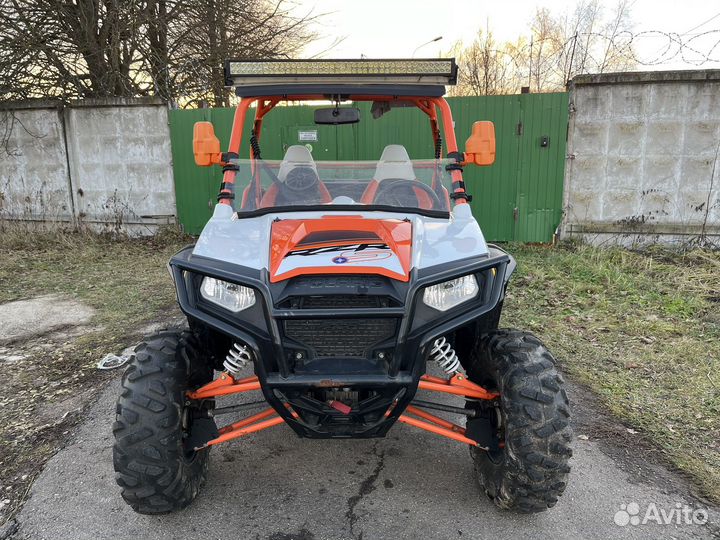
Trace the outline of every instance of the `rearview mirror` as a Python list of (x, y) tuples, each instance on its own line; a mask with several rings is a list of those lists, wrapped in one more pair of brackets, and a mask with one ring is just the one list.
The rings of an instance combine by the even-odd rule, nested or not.
[(205, 121), (195, 122), (193, 134), (193, 147), (194, 157), (196, 165), (203, 167), (221, 163), (221, 155), (220, 142), (215, 135), (212, 123)]
[(333, 125), (358, 123), (360, 119), (360, 110), (357, 108), (351, 108), (346, 107), (342, 108), (326, 108), (316, 109), (314, 112), (314, 120), (316, 124), (324, 125), (327, 124)]
[(473, 124), (470, 137), (467, 139), (465, 147), (465, 163), (481, 166), (493, 165), (495, 159), (496, 149), (494, 123), (489, 121), (478, 121)]

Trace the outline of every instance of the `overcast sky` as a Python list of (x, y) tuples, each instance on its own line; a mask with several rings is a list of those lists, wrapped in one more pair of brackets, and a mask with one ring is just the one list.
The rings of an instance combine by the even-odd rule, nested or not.
[[(447, 51), (456, 40), (471, 42), (478, 29), (484, 27), (488, 21), (498, 41), (514, 40), (521, 34), (528, 35), (528, 22), (537, 6), (546, 7), (559, 14), (571, 11), (576, 2), (568, 0), (435, 0), (296, 0), (298, 12), (327, 13), (318, 29), (325, 37), (307, 48), (302, 56), (307, 57), (320, 53), (336, 39), (344, 37), (344, 41), (322, 56), (326, 58), (359, 58), (361, 54), (371, 58), (396, 57), (409, 57), (418, 46), (438, 36), (443, 36), (443, 40), (423, 47), (417, 51), (417, 57), (432, 57)], [(685, 35), (683, 39), (711, 30), (717, 31), (693, 42), (692, 47), (706, 53), (715, 46), (712, 58), (720, 59), (720, 0), (634, 0), (631, 11), (636, 33), (647, 31), (672, 32)], [(655, 58), (668, 44), (668, 38), (653, 36), (639, 36), (635, 42), (640, 58)], [(639, 69), (679, 69), (720, 68), (720, 61), (698, 66), (683, 62), (679, 56), (663, 65)], [(686, 53), (692, 58), (698, 58), (687, 48)], [(607, 3), (610, 9), (615, 1)]]

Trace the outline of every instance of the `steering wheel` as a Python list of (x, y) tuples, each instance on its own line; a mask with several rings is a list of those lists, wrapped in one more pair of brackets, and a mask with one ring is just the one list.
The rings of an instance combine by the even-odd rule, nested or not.
[(284, 180), (274, 185), (278, 191), (277, 197), (274, 201), (275, 204), (293, 205), (314, 204), (329, 202), (332, 199), (313, 168), (308, 166), (298, 166), (289, 171)]
[(413, 206), (413, 204), (408, 204), (409, 200), (418, 200), (415, 190), (417, 188), (423, 191), (429, 197), (432, 204), (430, 209), (442, 209), (443, 205), (438, 196), (429, 186), (424, 183), (417, 180), (411, 180), (399, 178), (388, 178), (381, 181), (373, 199), (381, 204), (386, 204), (404, 207)]
[(287, 175), (285, 179), (284, 186), (287, 190), (295, 195), (300, 195), (304, 192), (314, 188), (319, 183), (319, 179), (314, 170), (310, 167), (299, 166), (292, 169)]

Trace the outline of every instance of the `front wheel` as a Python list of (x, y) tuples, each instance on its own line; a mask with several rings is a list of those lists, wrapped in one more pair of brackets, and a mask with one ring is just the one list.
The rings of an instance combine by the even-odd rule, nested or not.
[(117, 483), (121, 486), (123, 499), (137, 512), (144, 514), (162, 514), (185, 508), (195, 498), (207, 474), (209, 449), (196, 451), (190, 433), (192, 428), (212, 421), (208, 414), (208, 403), (198, 404), (188, 401), (185, 396), (186, 391), (212, 379), (212, 369), (203, 364), (195, 336), (189, 331), (161, 331), (149, 337), (135, 349), (135, 357), (122, 378), (122, 393), (117, 402), (116, 421), (113, 427), (114, 438), (113, 459)]
[(479, 442), (489, 450), (470, 448), (478, 481), (485, 492), (498, 507), (525, 513), (541, 512), (555, 505), (565, 489), (570, 469), (568, 461), (572, 454), (570, 443), (572, 438), (569, 403), (562, 378), (556, 368), (554, 358), (537, 338), (529, 333), (512, 330), (496, 330), (481, 336), (468, 367), (468, 378), (486, 388), (499, 392), (501, 396), (497, 403), (468, 402), (468, 407), (478, 408), (478, 416), (468, 421), (468, 434), (477, 433)]

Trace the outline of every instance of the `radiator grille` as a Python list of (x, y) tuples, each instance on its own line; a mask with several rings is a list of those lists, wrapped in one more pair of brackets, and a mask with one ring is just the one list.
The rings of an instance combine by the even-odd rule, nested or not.
[(392, 318), (377, 318), (373, 319), (314, 319), (310, 320), (294, 319), (285, 321), (285, 332), (288, 337), (314, 350), (316, 357), (332, 357), (336, 356), (363, 357), (372, 346), (394, 336), (396, 332), (396, 320)]

